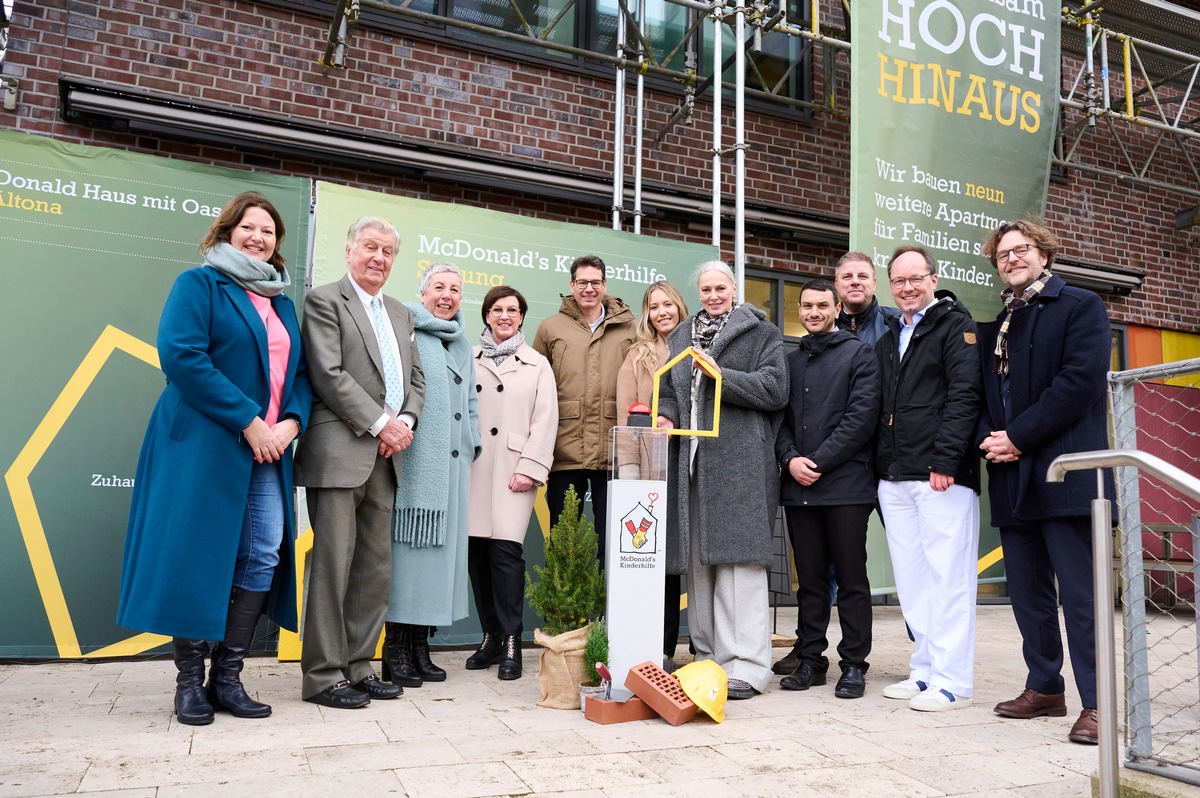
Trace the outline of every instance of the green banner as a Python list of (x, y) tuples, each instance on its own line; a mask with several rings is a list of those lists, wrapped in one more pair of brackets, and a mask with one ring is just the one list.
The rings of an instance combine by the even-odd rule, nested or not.
[[(893, 305), (885, 268), (891, 252), (899, 245), (922, 245), (938, 260), (938, 289), (951, 290), (979, 320), (995, 318), (1003, 288), (992, 266), (979, 255), (984, 237), (1002, 220), (1043, 214), (1058, 110), (1060, 71), (1060, 21), (1057, 7), (1037, 0), (862, 0), (854, 4), (853, 25), (851, 152), (851, 247), (870, 254), (876, 266), (881, 303)], [(1004, 578), (998, 532), (990, 526), (985, 484), (982, 502), (979, 571), (984, 583)], [(894, 584), (883, 528), (873, 521), (868, 541), (873, 592), (891, 592)]]
[(879, 270), (880, 300), (892, 305), (883, 269), (892, 250), (899, 245), (920, 245), (931, 251), (939, 264), (939, 289), (950, 289), (981, 319), (994, 317), (1003, 285), (979, 252), (983, 237), (1002, 220), (1043, 213), (1058, 107), (1060, 21), (1057, 7), (1038, 0), (866, 0), (854, 3), (853, 26), (851, 153), (851, 247), (871, 254)]
[(228, 198), (250, 188), (265, 193), (283, 214), (287, 235), (281, 249), (291, 267), (296, 298), (300, 295), (307, 238), (310, 181), (205, 166), (108, 149), (69, 144), (37, 136), (0, 131), (0, 243), (4, 256), (6, 287), (0, 302), (0, 374), (0, 405), (6, 413), (0, 429), (0, 459), (6, 479), (0, 517), (0, 657), (125, 656), (156, 647), (163, 639), (129, 632), (114, 625), (124, 540), (138, 454), (149, 414), (163, 386), (155, 345), (158, 320), (167, 294), (178, 273), (202, 262), (196, 245)]
[[(313, 240), (313, 286), (336, 281), (346, 273), (345, 236), (350, 224), (363, 215), (381, 216), (396, 225), (402, 238), (385, 292), (403, 301), (417, 301), (420, 275), (430, 264), (442, 261), (453, 263), (464, 273), (463, 309), (468, 338), (474, 345), (483, 326), (479, 313), (484, 294), (494, 285), (508, 284), (522, 292), (530, 305), (523, 330), (531, 342), (538, 323), (558, 311), (562, 295), (570, 294), (569, 265), (576, 256), (598, 254), (608, 267), (607, 294), (621, 297), (638, 316), (647, 284), (665, 278), (679, 286), (694, 313), (699, 306), (691, 275), (697, 264), (720, 257), (715, 247), (474, 208), (400, 197), (318, 181), (316, 219)], [(530, 566), (543, 563), (543, 530), (548, 529), (548, 511), (541, 491), (525, 542), (525, 557)], [(478, 643), (479, 621), (473, 616), (440, 630), (435, 642), (454, 644)], [(296, 656), (294, 636), (281, 634), (280, 657)], [(527, 633), (540, 624), (540, 619), (527, 606), (525, 624)], [(302, 538), (298, 548), (303, 554), (307, 541)]]
[(570, 294), (569, 267), (574, 258), (587, 253), (600, 256), (608, 268), (608, 295), (621, 297), (638, 316), (646, 285), (660, 279), (668, 279), (681, 289), (693, 313), (699, 306), (690, 277), (696, 265), (720, 256), (715, 247), (574, 224), (550, 221), (472, 207), (400, 197), (318, 181), (313, 257), (313, 286), (335, 281), (346, 273), (345, 238), (348, 227), (362, 215), (380, 216), (395, 224), (402, 237), (385, 293), (403, 301), (416, 301), (420, 276), (430, 264), (442, 261), (455, 264), (464, 274), (463, 310), (472, 343), (482, 328), (479, 309), (487, 290), (502, 283), (520, 290), (530, 304), (523, 330), (531, 342), (538, 323), (558, 311), (562, 295)]

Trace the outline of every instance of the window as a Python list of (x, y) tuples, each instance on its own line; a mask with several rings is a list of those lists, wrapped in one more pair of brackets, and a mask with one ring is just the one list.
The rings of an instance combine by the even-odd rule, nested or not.
[[(513, 33), (519, 33), (559, 44), (572, 45), (575, 39), (577, 4), (571, 0), (466, 0), (416, 0), (412, 6), (425, 5), (430, 13), (448, 13), (437, 9), (438, 5), (444, 5), (454, 19)], [(486, 34), (469, 32), (473, 35), (486, 37)]]
[(799, 319), (798, 306), (801, 286), (816, 275), (785, 275), (769, 272), (748, 272), (745, 279), (745, 300), (763, 310), (767, 315), (767, 319), (780, 327), (785, 339), (798, 339), (807, 334)]
[[(370, 24), (427, 35), (439, 35), (458, 40), (488, 41), (488, 33), (407, 18), (401, 9), (406, 8), (443, 17), (605, 55), (615, 55), (619, 8), (617, 0), (406, 0), (386, 0), (397, 12), (371, 15)], [(702, 80), (712, 74), (712, 21), (704, 18), (697, 26), (698, 12), (664, 0), (644, 0), (645, 36), (656, 64), (681, 72), (693, 66)], [(746, 85), (750, 89), (792, 99), (807, 99), (809, 64), (801, 39), (781, 33), (764, 33), (760, 53), (747, 51)], [(487, 46), (506, 49), (518, 53), (532, 48), (539, 53), (585, 64), (586, 57), (518, 41), (492, 39)], [(723, 80), (733, 82), (735, 43), (732, 29), (733, 17), (728, 16), (722, 36)], [(789, 19), (803, 25), (811, 8), (808, 4), (787, 0)], [(631, 47), (637, 43), (632, 23), (627, 27), (626, 40)], [(692, 66), (687, 63), (689, 39), (697, 61)], [(636, 15), (639, 0), (626, 0), (627, 6)], [(750, 40), (753, 28), (747, 24), (746, 35)]]

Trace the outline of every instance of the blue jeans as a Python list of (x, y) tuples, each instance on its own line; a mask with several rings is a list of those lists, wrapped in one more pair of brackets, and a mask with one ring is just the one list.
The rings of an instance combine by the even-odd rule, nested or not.
[(280, 560), (280, 550), (284, 529), (284, 511), (280, 462), (270, 463), (255, 463), (252, 470), (248, 496), (235, 567), (233, 586), (252, 592), (268, 592), (271, 588), (275, 569)]

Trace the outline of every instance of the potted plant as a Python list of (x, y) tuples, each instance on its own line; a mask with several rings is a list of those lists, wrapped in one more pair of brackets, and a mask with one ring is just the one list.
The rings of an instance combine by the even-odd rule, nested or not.
[(538, 706), (569, 709), (579, 706), (579, 687), (587, 678), (584, 656), (587, 625), (602, 613), (604, 605), (604, 580), (597, 557), (598, 539), (594, 524), (581, 517), (579, 497), (572, 486), (565, 494), (563, 514), (557, 519), (545, 541), (546, 566), (533, 566), (536, 581), (526, 574), (526, 591), (531, 607), (543, 617), (544, 625), (535, 631), (534, 641), (542, 647), (539, 674), (540, 699)]
[(587, 627), (585, 639), (584, 658), (588, 679), (585, 683), (580, 685), (580, 709), (586, 709), (587, 695), (599, 696), (606, 690), (601, 686), (602, 678), (596, 669), (596, 663), (608, 664), (608, 638), (607, 629), (604, 619), (600, 618)]

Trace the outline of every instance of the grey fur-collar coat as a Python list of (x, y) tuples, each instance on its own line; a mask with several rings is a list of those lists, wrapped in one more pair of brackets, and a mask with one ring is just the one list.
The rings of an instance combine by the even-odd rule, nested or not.
[[(672, 436), (668, 495), (672, 514), (668, 523), (667, 568), (670, 573), (685, 573), (691, 544), (700, 546), (700, 562), (706, 565), (747, 564), (771, 566), (771, 538), (778, 505), (779, 470), (774, 453), (774, 443), (788, 397), (789, 385), (781, 331), (757, 308), (745, 302), (737, 307), (708, 351), (721, 369), (723, 386), (719, 438), (698, 438), (693, 477), (690, 473), (691, 447), (687, 436)], [(671, 369), (661, 388), (659, 414), (671, 419), (677, 428), (691, 426), (692, 360), (686, 359)], [(714, 382), (706, 377), (700, 387), (697, 427), (711, 429)], [(693, 318), (684, 320), (668, 339), (671, 358), (690, 346)], [(691, 515), (691, 492), (696, 491), (697, 518)]]

